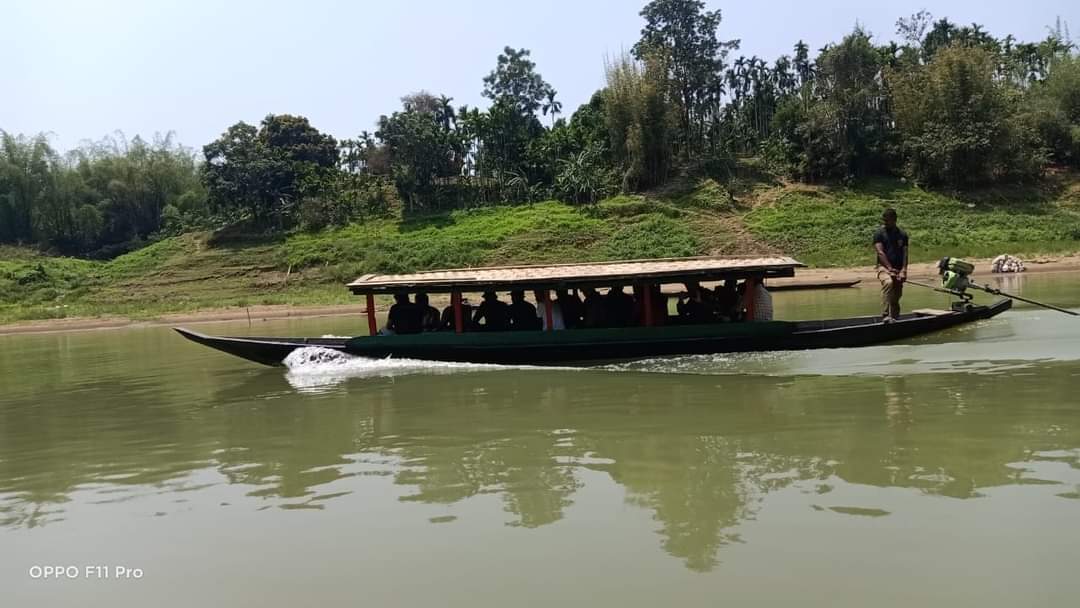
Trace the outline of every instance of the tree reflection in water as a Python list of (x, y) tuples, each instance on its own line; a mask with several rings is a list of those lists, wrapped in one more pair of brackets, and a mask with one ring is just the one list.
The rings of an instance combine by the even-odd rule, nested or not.
[(235, 373), (206, 376), (179, 392), (177, 378), (164, 375), (85, 380), (75, 398), (41, 399), (38, 390), (5, 402), (0, 410), (0, 525), (18, 528), (41, 526), (69, 515), (65, 503), (74, 493), (91, 492), (94, 501), (127, 500), (152, 492), (194, 490), (206, 471), (220, 476), (217, 482), (245, 486), (252, 505), (327, 508), (335, 497), (363, 492), (365, 475), (391, 476), (404, 502), (450, 505), (485, 495), (499, 496), (513, 526), (538, 528), (573, 516), (574, 499), (589, 471), (600, 471), (625, 491), (625, 503), (652, 512), (662, 549), (698, 572), (716, 567), (724, 544), (741, 541), (741, 523), (753, 518), (772, 493), (796, 485), (808, 492), (828, 492), (832, 483), (905, 488), (964, 500), (989, 487), (1032, 482), (1030, 472), (1013, 466), (1056, 450), (1054, 457), (1080, 469), (1080, 426), (1072, 398), (1077, 380), (1069, 364), (1045, 363), (1033, 375), (927, 374), (906, 377), (708, 376), (599, 372), (521, 371), (353, 379), (316, 395), (298, 395), (275, 370), (253, 372), (240, 384)]

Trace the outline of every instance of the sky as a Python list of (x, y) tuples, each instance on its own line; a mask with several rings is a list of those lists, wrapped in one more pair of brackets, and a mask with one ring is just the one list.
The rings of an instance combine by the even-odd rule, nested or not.
[[(638, 13), (645, 2), (634, 0), (440, 0), (296, 0), (292, 2), (233, 0), (0, 0), (0, 28), (9, 57), (0, 73), (0, 129), (15, 134), (49, 133), (53, 145), (62, 151), (120, 130), (129, 137), (173, 131), (178, 142), (197, 149), (240, 120), (255, 124), (270, 112), (306, 115), (315, 127), (342, 139), (373, 130), (379, 116), (399, 109), (401, 96), (421, 89), (454, 97), (454, 105), (486, 106), (481, 83), (505, 45), (529, 48), (542, 76), (555, 87), (568, 115), (602, 86), (604, 59), (630, 49), (638, 38), (643, 21)], [(741, 39), (740, 53), (774, 59), (802, 38), (814, 49), (841, 38), (858, 23), (882, 42), (895, 38), (895, 21), (922, 9), (959, 23), (979, 22), (996, 37), (1011, 33), (1021, 40), (1043, 39), (1058, 16), (1074, 27), (1073, 39), (1080, 41), (1080, 3), (1075, 0), (894, 0), (887, 3), (858, 0), (731, 2), (706, 0), (709, 9), (722, 9), (721, 39)]]

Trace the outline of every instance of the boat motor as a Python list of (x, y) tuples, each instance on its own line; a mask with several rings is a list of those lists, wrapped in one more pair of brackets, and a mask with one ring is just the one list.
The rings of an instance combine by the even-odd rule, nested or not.
[(993, 295), (1006, 297), (1074, 316), (1080, 316), (1080, 313), (1013, 294), (1007, 293), (985, 284), (981, 285), (973, 282), (970, 277), (974, 270), (974, 265), (961, 259), (945, 257), (939, 261), (938, 269), (942, 279), (941, 288), (912, 281), (907, 281), (916, 285), (951, 294), (960, 298), (961, 301), (952, 303), (953, 310), (960, 311), (971, 307), (972, 295), (966, 291), (970, 288), (980, 290)]
[(972, 286), (971, 275), (975, 268), (973, 264), (957, 258), (945, 257), (939, 261), (938, 269), (942, 279), (942, 290), (957, 296), (962, 301), (953, 303), (953, 310), (961, 310), (968, 307), (973, 296), (966, 291), (968, 287)]

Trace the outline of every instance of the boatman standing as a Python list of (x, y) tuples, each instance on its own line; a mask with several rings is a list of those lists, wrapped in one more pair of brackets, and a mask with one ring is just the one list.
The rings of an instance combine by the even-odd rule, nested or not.
[(882, 219), (883, 225), (874, 234), (873, 241), (877, 258), (878, 276), (881, 286), (883, 322), (895, 321), (900, 315), (900, 302), (904, 283), (907, 277), (909, 239), (907, 234), (897, 226), (897, 214), (894, 208), (888, 208), (883, 212)]

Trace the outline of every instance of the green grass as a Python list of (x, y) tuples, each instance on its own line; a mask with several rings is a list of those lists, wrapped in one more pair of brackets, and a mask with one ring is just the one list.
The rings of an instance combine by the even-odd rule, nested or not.
[(295, 267), (330, 266), (335, 265), (353, 275), (368, 272), (404, 272), (417, 269), (465, 267), (480, 265), (604, 260), (634, 257), (666, 257), (699, 253), (700, 245), (685, 223), (671, 217), (639, 197), (620, 197), (593, 207), (583, 208), (552, 201), (520, 206), (501, 206), (453, 212), (399, 222), (385, 220), (289, 237), (283, 245), (285, 261)]
[(165, 239), (107, 262), (48, 256), (27, 248), (0, 246), (0, 324), (17, 320), (109, 315), (148, 318), (171, 312), (264, 304), (340, 304), (357, 302), (341, 284), (364, 273), (503, 264), (571, 262), (782, 251), (814, 266), (872, 264), (870, 239), (883, 207), (897, 207), (901, 225), (911, 234), (913, 261), (928, 261), (947, 255), (986, 257), (1005, 252), (1020, 255), (1080, 250), (1080, 177), (1067, 175), (1034, 187), (999, 188), (956, 197), (921, 190), (898, 180), (879, 179), (848, 188), (784, 185), (776, 180), (737, 184), (735, 197), (716, 181), (677, 182), (647, 196), (621, 195), (587, 207), (550, 201), (518, 206), (496, 206), (399, 220), (386, 219), (315, 232), (268, 237), (199, 233)]
[(759, 206), (744, 216), (744, 222), (755, 237), (812, 265), (824, 266), (873, 264), (874, 259), (870, 238), (883, 209), (890, 206), (898, 210), (900, 224), (911, 236), (911, 261), (930, 261), (945, 256), (988, 257), (1004, 253), (1023, 255), (1077, 251), (1080, 238), (1080, 201), (1068, 190), (1010, 190), (984, 191), (961, 198), (926, 191), (895, 180), (874, 180), (852, 189), (799, 188), (783, 193), (769, 204)]

